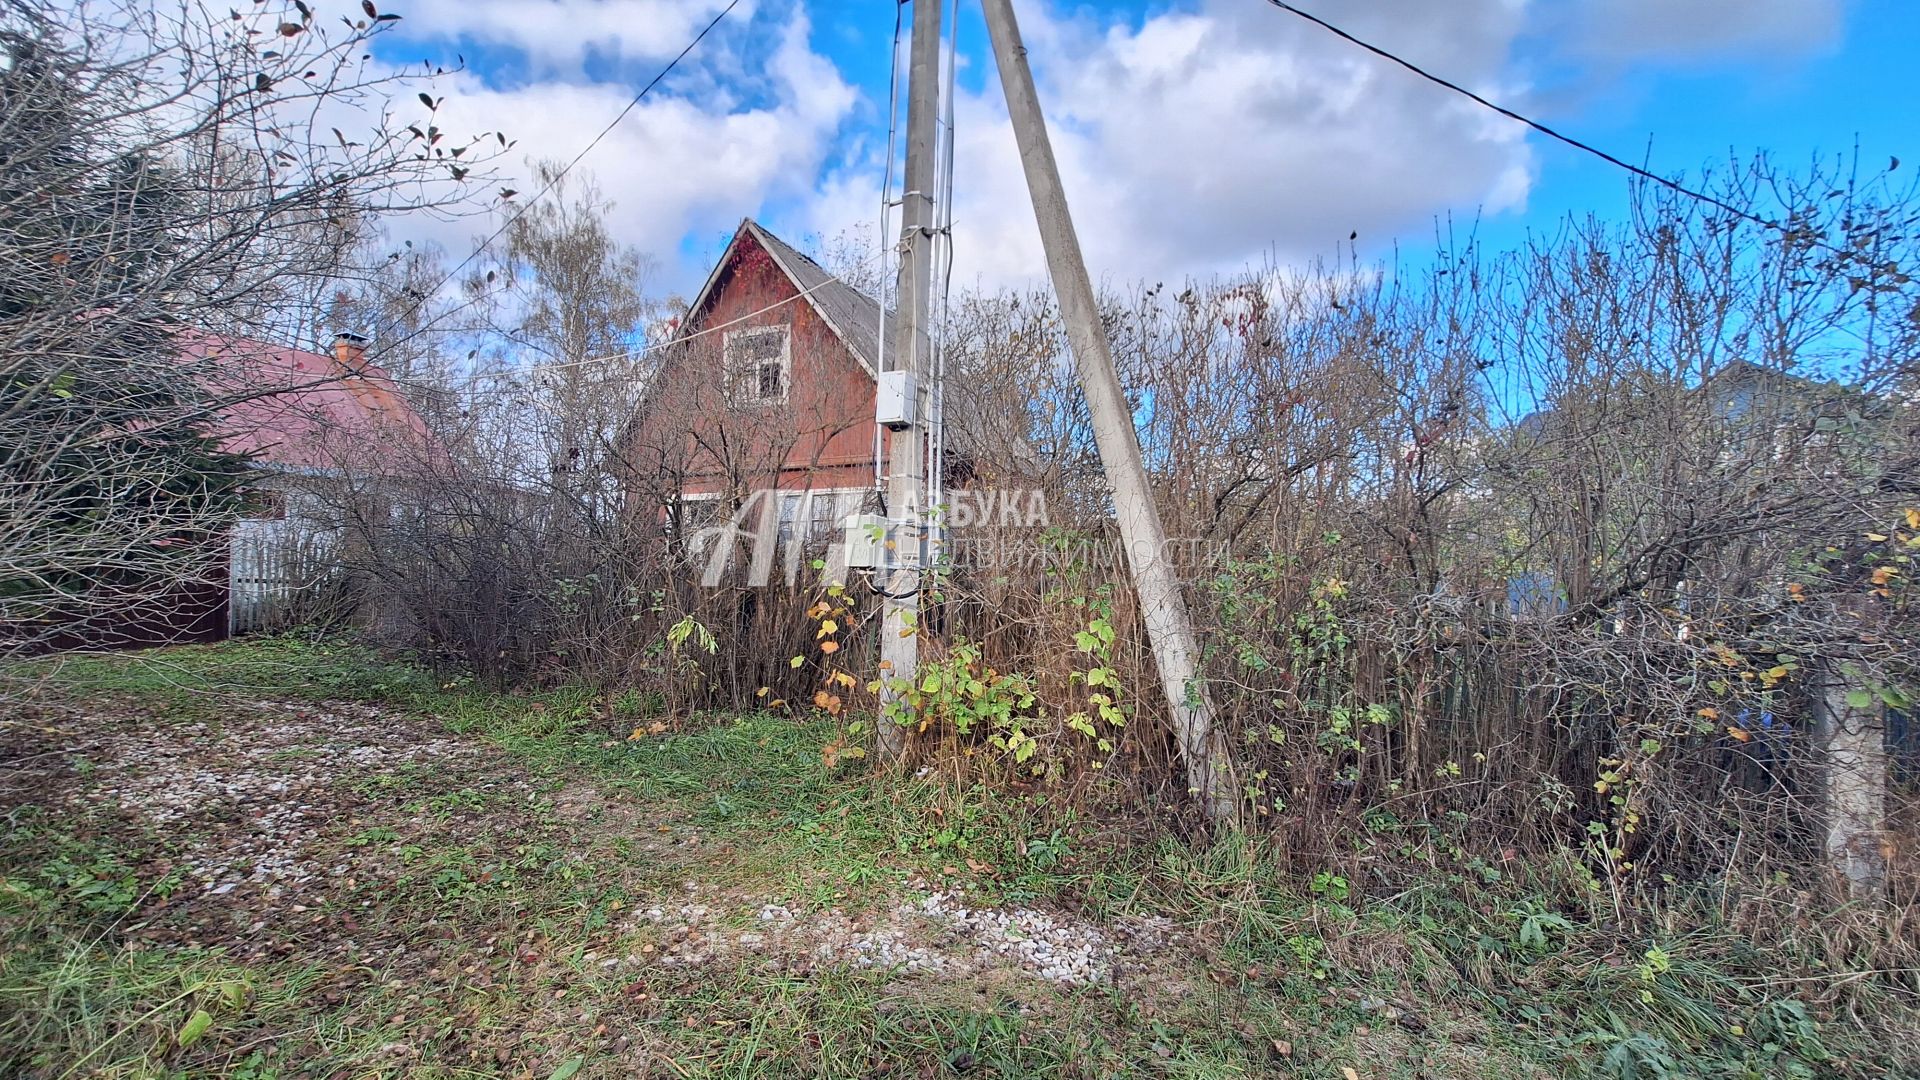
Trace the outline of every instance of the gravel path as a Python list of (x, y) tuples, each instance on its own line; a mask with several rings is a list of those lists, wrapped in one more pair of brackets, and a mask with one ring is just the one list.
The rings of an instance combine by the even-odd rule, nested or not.
[[(581, 778), (534, 780), (513, 756), (478, 740), (452, 736), (432, 722), (363, 704), (255, 700), (224, 707), (214, 719), (180, 723), (96, 712), (74, 718), (85, 753), (43, 753), (0, 775), (0, 808), (34, 803), (63, 818), (117, 821), (127, 831), (174, 839), (175, 856), (142, 876), (172, 876), (175, 888), (144, 902), (127, 936), (154, 944), (224, 949), (241, 958), (289, 956), (362, 965), (377, 961), (383, 978), (422, 976), (463, 961), (464, 950), (433, 945), (467, 936), (434, 924), (422, 943), (420, 928), (394, 924), (395, 881), (412, 881), (406, 862), (424, 850), (504, 853), (544, 842), (604, 871), (604, 844), (623, 837), (638, 853), (636, 875), (685, 874), (625, 911), (593, 963), (609, 972), (656, 967), (686, 971), (723, 963), (802, 972), (833, 966), (891, 970), (903, 976), (950, 980), (1008, 976), (1067, 986), (1112, 982), (1120, 970), (1139, 967), (1176, 937), (1170, 925), (1143, 919), (1102, 926), (1057, 910), (980, 906), (962, 888), (913, 880), (898, 894), (858, 910), (812, 909), (792, 898), (706, 879), (704, 861), (718, 856), (713, 843), (670, 806), (643, 806)], [(489, 955), (502, 930), (493, 928), (480, 950)]]

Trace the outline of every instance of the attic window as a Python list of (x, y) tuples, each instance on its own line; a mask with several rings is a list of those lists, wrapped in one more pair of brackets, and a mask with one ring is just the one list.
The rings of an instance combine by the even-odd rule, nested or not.
[(735, 402), (751, 404), (782, 404), (786, 401), (791, 371), (791, 358), (788, 329), (785, 325), (738, 330), (726, 334), (724, 347), (729, 391)]

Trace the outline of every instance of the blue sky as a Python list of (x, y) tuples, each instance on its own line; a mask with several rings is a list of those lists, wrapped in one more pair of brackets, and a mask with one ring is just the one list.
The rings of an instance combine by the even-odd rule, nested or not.
[[(1521, 129), (1258, 0), (1084, 3), (1025, 0), (1018, 5), (1091, 267), (1107, 281), (1170, 280), (1339, 255), (1352, 231), (1363, 261), (1430, 248), (1437, 219), (1474, 223), (1487, 246), (1508, 247), (1571, 212), (1623, 213), (1626, 180), (1616, 168)], [(1911, 58), (1920, 47), (1920, 5), (1897, 0), (1301, 0), (1301, 6), (1515, 109), (1664, 174), (1696, 175), (1704, 164), (1765, 149), (1786, 165), (1852, 150), (1874, 169), (1896, 154), (1920, 169)], [(803, 246), (863, 228), (871, 246), (884, 142), (893, 0), (748, 0), (580, 166), (616, 204), (615, 230), (659, 260), (658, 289), (689, 291), (737, 219), (752, 214)], [(516, 153), (571, 158), (725, 0), (419, 0), (383, 53), (390, 59), (466, 57), (468, 72), (444, 81), (448, 118), (519, 138)], [(961, 281), (1000, 286), (1036, 278), (1040, 254), (976, 3), (961, 1), (956, 139), (956, 257)], [(426, 233), (464, 252), (473, 220)]]

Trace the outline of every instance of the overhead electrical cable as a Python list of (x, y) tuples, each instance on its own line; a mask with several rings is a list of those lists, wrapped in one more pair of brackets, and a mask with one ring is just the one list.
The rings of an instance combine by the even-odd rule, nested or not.
[[(516, 211), (431, 288), (422, 292), (411, 310), (409, 315), (453, 280), (485, 250), (530, 211), (534, 204), (554, 189), (572, 169), (603, 141), (701, 42), (738, 4), (741, 0), (730, 0), (694, 37), (689, 43), (631, 98), (618, 114), (595, 135), (592, 140), (551, 176), (543, 186), (528, 199), (518, 204)], [(377, 337), (374, 346), (379, 347), (380, 343)]]
[(690, 341), (731, 328), (810, 296), (822, 289), (837, 283), (845, 284), (847, 277), (871, 264), (879, 255), (875, 253), (838, 275), (831, 275), (816, 283), (761, 308), (726, 321), (633, 350), (541, 365), (528, 365), (470, 374), (468, 380), (512, 378), (637, 358), (659, 351), (683, 345)]
[(1310, 22), (1350, 43), (1499, 114), (1560, 142), (1598, 158), (1637, 176), (1766, 228), (1785, 231), (1780, 224), (1643, 168), (1488, 99), (1479, 94), (1358, 37), (1319, 17), (1282, 0), (1266, 0), (1273, 6)]

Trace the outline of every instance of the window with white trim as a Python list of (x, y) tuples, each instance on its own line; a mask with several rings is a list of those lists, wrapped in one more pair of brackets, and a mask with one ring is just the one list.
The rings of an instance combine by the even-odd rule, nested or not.
[(724, 337), (724, 352), (729, 396), (736, 404), (775, 405), (786, 403), (791, 374), (791, 357), (789, 329), (786, 325), (742, 329), (729, 332)]
[(779, 504), (778, 537), (781, 544), (786, 544), (798, 538), (802, 543), (810, 545), (827, 543), (837, 538), (845, 521), (860, 511), (867, 489), (819, 489), (782, 493)]
[(809, 538), (813, 540), (831, 540), (837, 537), (845, 520), (858, 512), (865, 494), (865, 489), (814, 492), (809, 504), (807, 517)]
[(691, 535), (705, 528), (723, 523), (727, 502), (717, 493), (684, 493), (675, 500), (672, 517), (682, 535)]

